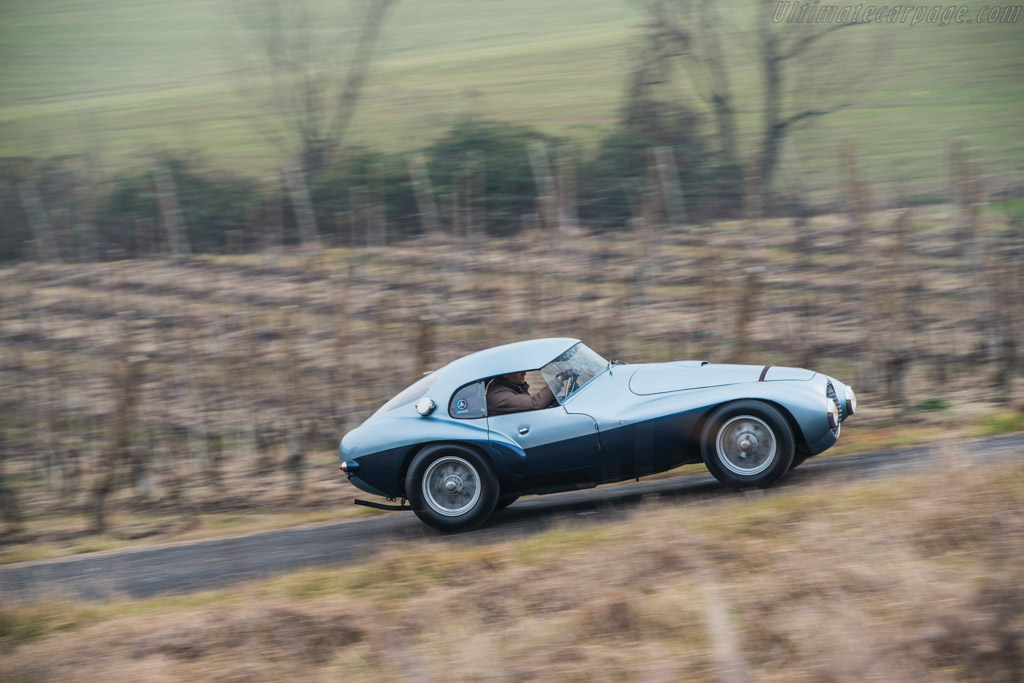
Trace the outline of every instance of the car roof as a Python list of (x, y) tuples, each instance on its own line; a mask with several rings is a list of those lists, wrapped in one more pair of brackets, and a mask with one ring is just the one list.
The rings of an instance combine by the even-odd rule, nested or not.
[[(532, 370), (540, 368), (580, 342), (572, 338), (546, 338), (518, 342), (495, 347), (476, 352), (460, 358), (437, 370), (433, 379), (423, 391), (409, 399), (409, 404), (422, 395), (430, 396), (437, 400), (446, 403), (457, 389), (469, 383), (499, 375), (525, 370)], [(384, 411), (382, 406), (366, 421), (407, 416), (400, 410)], [(403, 403), (394, 408), (407, 405)], [(446, 410), (441, 415), (447, 416)]]
[(467, 382), (483, 378), (525, 370), (532, 370), (540, 368), (579, 342), (576, 338), (544, 338), (511, 343), (483, 350), (463, 357), (450, 363), (442, 370), (446, 378), (461, 382)]

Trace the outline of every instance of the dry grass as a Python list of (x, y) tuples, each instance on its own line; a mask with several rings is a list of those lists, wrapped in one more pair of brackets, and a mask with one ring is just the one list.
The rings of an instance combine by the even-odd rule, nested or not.
[(1016, 681), (1024, 661), (1024, 468), (1018, 463), (972, 469), (951, 456), (937, 471), (871, 484), (834, 481), (809, 490), (762, 492), (682, 506), (654, 504), (619, 524), (566, 526), (531, 538), (474, 547), (443, 540), (424, 541), (390, 549), (368, 564), (336, 571), (306, 571), (236, 589), (190, 596), (94, 604), (59, 601), (4, 609), (0, 614), (0, 666), (11, 681), (128, 679), (133, 680), (505, 680)]

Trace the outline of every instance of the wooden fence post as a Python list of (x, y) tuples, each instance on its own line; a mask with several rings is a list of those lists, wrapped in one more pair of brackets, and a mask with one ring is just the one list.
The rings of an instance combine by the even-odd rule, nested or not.
[(432, 186), (424, 157), (421, 153), (416, 153), (409, 158), (409, 167), (419, 211), (422, 229), (425, 234), (435, 236), (440, 233), (440, 226), (437, 207)]
[(301, 241), (304, 246), (319, 245), (319, 236), (316, 224), (314, 211), (310, 199), (306, 183), (301, 171), (296, 168), (289, 168), (282, 172), (291, 201), (298, 226)]
[(17, 185), (18, 192), (37, 244), (40, 258), (43, 262), (52, 263), (59, 263), (60, 261), (51, 222), (36, 187), (34, 181), (25, 181)]
[(155, 182), (159, 207), (164, 227), (168, 237), (168, 241), (172, 255), (183, 255), (191, 253), (190, 246), (181, 212), (174, 180), (170, 172), (164, 166), (158, 166), (154, 171)]

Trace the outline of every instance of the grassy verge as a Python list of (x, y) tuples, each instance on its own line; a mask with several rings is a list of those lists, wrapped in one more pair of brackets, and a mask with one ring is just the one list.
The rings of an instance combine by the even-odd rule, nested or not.
[(97, 680), (113, 671), (132, 679), (278, 680), (288, 678), (499, 680), (626, 680), (641, 676), (669, 680), (709, 680), (731, 675), (759, 680), (931, 680), (1010, 680), (1019, 667), (1023, 612), (1019, 588), (1024, 578), (1024, 469), (1021, 463), (970, 469), (951, 456), (944, 466), (924, 475), (871, 483), (828, 482), (813, 489), (778, 490), (680, 506), (654, 505), (617, 524), (571, 524), (531, 538), (471, 547), (428, 539), (388, 549), (368, 564), (335, 571), (305, 571), (228, 590), (193, 595), (87, 604), (63, 599), (0, 610), (0, 665), (12, 680)]

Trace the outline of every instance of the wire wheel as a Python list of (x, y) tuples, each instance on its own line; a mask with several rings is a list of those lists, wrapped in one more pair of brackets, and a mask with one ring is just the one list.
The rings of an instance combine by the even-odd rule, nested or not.
[(429, 508), (438, 514), (447, 517), (455, 517), (470, 511), (477, 503), (481, 496), (481, 480), (476, 468), (463, 458), (454, 456), (443, 456), (432, 462), (423, 474), (421, 488), (423, 499)]
[(777, 445), (775, 433), (763, 419), (750, 415), (738, 415), (725, 422), (719, 430), (716, 440), (716, 452), (723, 467), (736, 474), (744, 476), (756, 475), (770, 468), (776, 460)]

